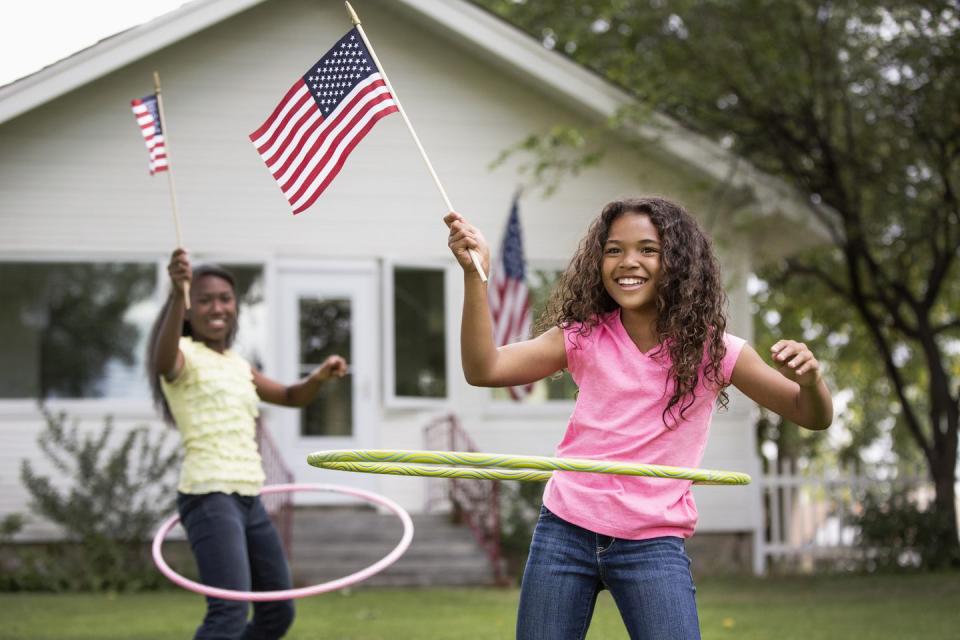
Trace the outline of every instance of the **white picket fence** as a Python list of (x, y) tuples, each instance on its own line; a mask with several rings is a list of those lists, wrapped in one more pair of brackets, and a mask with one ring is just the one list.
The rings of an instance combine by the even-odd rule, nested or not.
[(757, 554), (761, 572), (773, 570), (810, 572), (828, 565), (838, 568), (863, 561), (865, 552), (858, 544), (859, 531), (855, 517), (861, 513), (863, 497), (868, 490), (908, 490), (921, 502), (932, 500), (933, 489), (927, 477), (920, 472), (888, 478), (881, 478), (841, 469), (831, 470), (818, 474), (791, 468), (771, 469), (762, 475), (761, 494), (765, 519), (760, 533)]

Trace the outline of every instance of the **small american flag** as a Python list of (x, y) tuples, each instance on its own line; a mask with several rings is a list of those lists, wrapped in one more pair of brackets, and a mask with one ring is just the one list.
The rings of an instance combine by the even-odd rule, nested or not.
[(399, 110), (356, 27), (344, 36), (292, 86), (266, 121), (249, 136), (296, 215), (311, 206), (339, 172), (350, 153), (378, 120)]
[(169, 166), (158, 107), (158, 101), (156, 93), (139, 99), (135, 99), (131, 101), (132, 110), (145, 140), (149, 156), (149, 170), (151, 175), (161, 171), (167, 171)]
[[(489, 285), (489, 302), (492, 314), (494, 337), (497, 347), (530, 338), (532, 319), (530, 296), (525, 277), (525, 265), (518, 211), (518, 198), (514, 197), (505, 234), (500, 251), (498, 268), (494, 268)], [(533, 384), (507, 388), (513, 400), (520, 400), (533, 390)]]

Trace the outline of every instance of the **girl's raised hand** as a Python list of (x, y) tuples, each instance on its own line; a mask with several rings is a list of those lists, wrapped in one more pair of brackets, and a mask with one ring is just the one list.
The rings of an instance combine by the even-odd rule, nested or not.
[(489, 270), (489, 249), (483, 234), (475, 227), (467, 222), (459, 213), (451, 212), (444, 217), (444, 221), (449, 228), (448, 245), (457, 260), (465, 272), (476, 272), (476, 268), (473, 263), (469, 252), (472, 248), (480, 257), (483, 269), (487, 274)]
[(177, 248), (172, 254), (168, 267), (168, 271), (173, 289), (179, 294), (183, 295), (185, 285), (188, 285), (192, 277), (192, 270), (187, 251), (181, 248)]
[(791, 340), (780, 340), (771, 347), (772, 357), (777, 366), (778, 371), (787, 378), (796, 382), (802, 387), (812, 387), (820, 381), (820, 364), (805, 344)]
[(321, 365), (311, 373), (311, 377), (323, 383), (333, 377), (341, 378), (345, 376), (348, 370), (348, 366), (346, 360), (342, 357), (338, 355), (332, 355), (327, 357)]

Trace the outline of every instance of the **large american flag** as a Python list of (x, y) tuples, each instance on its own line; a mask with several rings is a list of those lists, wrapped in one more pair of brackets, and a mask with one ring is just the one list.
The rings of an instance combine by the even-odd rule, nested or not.
[(350, 153), (378, 120), (399, 110), (356, 27), (345, 35), (292, 86), (266, 121), (249, 136), (295, 213), (299, 213), (311, 206), (339, 172)]
[[(488, 287), (488, 293), (493, 322), (494, 337), (497, 347), (530, 338), (532, 319), (530, 296), (526, 281), (525, 265), (518, 211), (518, 198), (514, 197), (505, 233), (498, 258), (498, 266), (494, 268)], [(533, 384), (507, 388), (513, 400), (520, 400), (533, 390)]]
[(167, 171), (169, 166), (158, 107), (158, 97), (154, 94), (138, 99), (131, 100), (131, 107), (146, 143), (149, 156), (149, 170), (151, 175), (161, 171)]

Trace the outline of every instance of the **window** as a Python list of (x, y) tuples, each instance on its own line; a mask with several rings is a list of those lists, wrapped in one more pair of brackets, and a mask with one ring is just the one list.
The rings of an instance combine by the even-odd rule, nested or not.
[(447, 393), (445, 303), (444, 272), (437, 269), (396, 267), (393, 274), (394, 342), (394, 357), (395, 369), (394, 394), (399, 397), (445, 398)]
[[(158, 273), (163, 278), (162, 287), (168, 286), (165, 270), (158, 270), (158, 263), (26, 262), (0, 262), (0, 328), (5, 338), (0, 344), (0, 399), (147, 399), (150, 395), (145, 368), (145, 353), (150, 329), (158, 313), (163, 289), (158, 286)], [(224, 265), (235, 276), (240, 307), (238, 340), (234, 348), (255, 365), (260, 366), (266, 341), (263, 269), (257, 265)]]
[(147, 398), (149, 393), (143, 369), (144, 353), (149, 328), (158, 310), (155, 296), (157, 271), (155, 263), (72, 263), (0, 262), (0, 326), (4, 337), (0, 345), (0, 398)]
[(446, 400), (448, 391), (448, 345), (446, 295), (450, 273), (446, 266), (427, 264), (401, 264), (385, 262), (383, 266), (383, 303), (388, 315), (383, 330), (385, 354), (383, 385), (386, 403), (391, 406), (421, 406), (441, 403)]
[[(540, 381), (535, 384), (532, 392), (522, 399), (521, 404), (539, 404), (552, 401), (563, 401), (576, 399), (577, 387), (568, 371), (564, 371), (560, 374), (552, 376)], [(535, 326), (545, 307), (554, 285), (563, 272), (551, 269), (529, 269), (527, 277), (531, 295), (533, 326)], [(512, 402), (509, 393), (506, 389), (494, 389), (492, 393), (496, 401)]]

